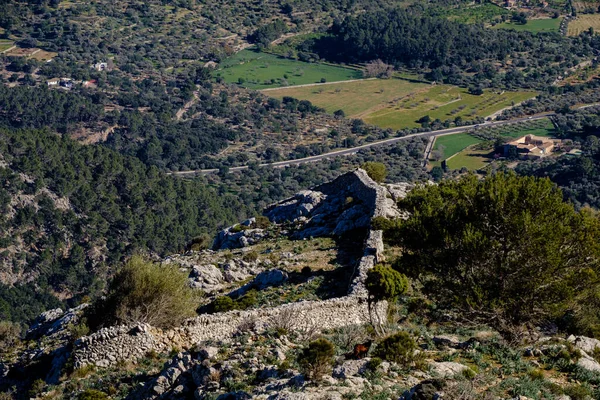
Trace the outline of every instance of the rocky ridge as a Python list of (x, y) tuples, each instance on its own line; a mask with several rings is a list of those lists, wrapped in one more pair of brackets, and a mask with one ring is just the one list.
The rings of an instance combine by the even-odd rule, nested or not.
[[(106, 367), (124, 359), (133, 359), (141, 357), (149, 350), (160, 351), (174, 347), (187, 348), (203, 341), (233, 337), (241, 323), (249, 319), (255, 319), (259, 332), (269, 326), (269, 322), (282, 314), (289, 314), (289, 318), (297, 318), (300, 330), (329, 329), (368, 322), (368, 314), (364, 284), (366, 272), (382, 259), (383, 245), (381, 232), (370, 231), (364, 249), (364, 254), (358, 265), (348, 296), (324, 301), (306, 301), (284, 305), (276, 308), (245, 311), (234, 311), (222, 314), (204, 315), (190, 320), (182, 327), (167, 331), (163, 331), (146, 326), (105, 328), (76, 342), (74, 352), (75, 366), (80, 367), (90, 364)], [(288, 222), (295, 225), (293, 236), (297, 238), (330, 234), (339, 235), (357, 228), (369, 228), (371, 219), (378, 216), (395, 217), (401, 216), (395, 205), (393, 194), (384, 187), (373, 181), (364, 170), (359, 169), (353, 172), (345, 174), (333, 181), (314, 188), (310, 194), (304, 193), (268, 207), (264, 214), (274, 222)], [(220, 233), (215, 241), (216, 246), (231, 242), (231, 227)], [(244, 243), (245, 234), (251, 230), (241, 230), (235, 233), (237, 242)], [(307, 208), (306, 199), (321, 200)], [(213, 270), (212, 277), (220, 278), (218, 272)], [(349, 197), (353, 198), (349, 206), (344, 207)], [(385, 304), (381, 304), (381, 314), (385, 313)], [(395, 195), (399, 196), (400, 189), (396, 188)], [(258, 232), (250, 232), (254, 236)]]

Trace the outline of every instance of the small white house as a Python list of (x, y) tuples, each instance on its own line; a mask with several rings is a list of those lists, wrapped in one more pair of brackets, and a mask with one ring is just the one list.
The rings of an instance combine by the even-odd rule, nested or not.
[(59, 85), (60, 81), (60, 79), (58, 78), (52, 78), (47, 81), (47, 85), (50, 86), (55, 86)]

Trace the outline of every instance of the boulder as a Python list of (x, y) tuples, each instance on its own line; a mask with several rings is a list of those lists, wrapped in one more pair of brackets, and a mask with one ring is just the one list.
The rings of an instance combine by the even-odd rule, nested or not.
[(582, 357), (577, 361), (577, 365), (580, 367), (589, 371), (596, 372), (600, 372), (600, 363), (599, 363), (595, 360), (589, 357)]
[(454, 362), (432, 362), (430, 365), (430, 369), (432, 373), (441, 377), (451, 377), (464, 371), (468, 369), (468, 367), (462, 364)]
[(215, 266), (210, 264), (211, 265), (197, 265), (193, 267), (190, 273), (190, 278), (194, 278), (196, 282), (200, 282), (208, 286), (212, 286), (220, 284), (224, 281), (224, 277), (222, 271)]
[(282, 284), (288, 280), (288, 274), (284, 271), (277, 269), (266, 271), (259, 273), (252, 282), (252, 286), (260, 290), (265, 288), (274, 286), (278, 286)]
[(336, 378), (342, 379), (346, 379), (352, 376), (357, 376), (363, 374), (365, 371), (368, 363), (370, 359), (366, 358), (359, 360), (350, 360), (344, 361), (341, 365), (334, 367), (332, 376)]
[(600, 348), (600, 340), (583, 336), (576, 336), (570, 335), (567, 340), (575, 345), (575, 347), (589, 354), (593, 354), (596, 347)]
[(211, 359), (215, 358), (218, 354), (219, 350), (217, 347), (209, 346), (205, 346), (207, 347), (204, 347), (198, 351), (198, 359), (201, 360)]

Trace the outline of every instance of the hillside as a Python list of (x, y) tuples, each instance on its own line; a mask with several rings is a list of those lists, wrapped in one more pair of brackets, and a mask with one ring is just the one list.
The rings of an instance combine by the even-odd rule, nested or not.
[[(584, 336), (570, 335), (553, 325), (540, 326), (531, 332), (525, 342), (512, 342), (488, 324), (467, 324), (453, 311), (426, 300), (416, 280), (399, 299), (368, 306), (370, 271), (378, 264), (397, 257), (398, 251), (387, 231), (371, 225), (371, 218), (391, 220), (411, 218), (398, 209), (414, 185), (404, 184), (378, 185), (359, 169), (266, 208), (264, 216), (231, 226), (215, 236), (215, 250), (190, 251), (164, 258), (160, 269), (176, 265), (185, 275), (190, 286), (203, 293), (200, 315), (172, 328), (159, 328), (136, 321), (128, 325), (105, 326), (92, 334), (87, 329), (90, 307), (87, 303), (66, 311), (55, 309), (40, 316), (27, 334), (27, 339), (3, 350), (2, 376), (7, 386), (15, 385), (12, 394), (40, 398), (97, 398), (186, 399), (190, 398), (324, 399), (329, 398), (472, 399), (487, 398), (580, 399), (597, 398), (600, 366), (596, 359), (600, 341)], [(301, 361), (317, 338), (333, 347), (317, 376)], [(386, 340), (395, 334), (405, 337), (403, 344), (386, 350)]]

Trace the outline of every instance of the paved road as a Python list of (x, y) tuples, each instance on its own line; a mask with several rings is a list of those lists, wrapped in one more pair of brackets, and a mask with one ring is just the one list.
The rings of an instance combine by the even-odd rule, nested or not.
[[(440, 136), (464, 132), (470, 130), (479, 126), (484, 127), (488, 127), (512, 124), (522, 122), (542, 119), (556, 114), (552, 112), (548, 112), (531, 116), (502, 121), (488, 121), (479, 125), (472, 125), (457, 127), (434, 131), (418, 133), (373, 142), (347, 149), (343, 149), (319, 155), (299, 159), (282, 161), (271, 163), (260, 164), (261, 167), (269, 166), (273, 168), (284, 168), (289, 166), (305, 164), (335, 157), (349, 155), (357, 153), (358, 151), (378, 146), (395, 144), (400, 141), (422, 137), (426, 138), (434, 136)], [(204, 169), (202, 170), (179, 171), (168, 173), (177, 176), (205, 175), (219, 172), (219, 169)], [(229, 167), (229, 172), (242, 171), (248, 169), (248, 166)]]

